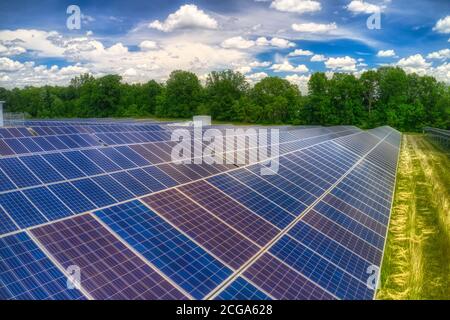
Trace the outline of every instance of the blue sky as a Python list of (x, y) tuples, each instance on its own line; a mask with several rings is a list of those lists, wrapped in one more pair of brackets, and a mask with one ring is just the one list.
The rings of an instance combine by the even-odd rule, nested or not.
[[(353, 73), (357, 75), (366, 70), (384, 65), (399, 65), (407, 71), (432, 75), (450, 84), (450, 2), (446, 0), (423, 1), (387, 0), (277, 0), (141, 1), (16, 1), (0, 2), (0, 86), (11, 87), (30, 85), (65, 84), (74, 76), (86, 72), (99, 76), (110, 73), (120, 74), (125, 82), (143, 82), (153, 79), (164, 81), (173, 69), (193, 70), (202, 79), (212, 70), (231, 69), (243, 72), (252, 83), (268, 75), (277, 75), (297, 84), (303, 91), (310, 74), (316, 71)], [(81, 9), (81, 29), (71, 30), (66, 27), (67, 7), (73, 3)], [(380, 17), (380, 28), (367, 28), (368, 17)]]

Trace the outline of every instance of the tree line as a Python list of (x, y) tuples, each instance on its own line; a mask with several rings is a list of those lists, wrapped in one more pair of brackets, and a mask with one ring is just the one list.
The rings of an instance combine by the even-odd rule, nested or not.
[(312, 74), (308, 82), (308, 95), (302, 95), (298, 87), (286, 80), (278, 77), (266, 77), (251, 87), (244, 75), (230, 70), (214, 71), (209, 74), (204, 85), (194, 73), (178, 70), (172, 72), (165, 84), (152, 80), (142, 84), (129, 84), (121, 82), (121, 77), (117, 75), (108, 75), (96, 78), (89, 74), (81, 75), (72, 79), (69, 86), (50, 86), (17, 88), (10, 90), (0, 87), (0, 100), (6, 100), (6, 109), (11, 112), (24, 112), (35, 118), (53, 118), (138, 117), (189, 118), (196, 114), (210, 114), (214, 120), (267, 124), (354, 125), (363, 128), (369, 128), (387, 124), (402, 131), (419, 131), (425, 126), (429, 126), (450, 129), (450, 87), (432, 77), (406, 73), (399, 67), (382, 67), (376, 70), (366, 71), (356, 78), (353, 74), (335, 73), (330, 79), (323, 71)]

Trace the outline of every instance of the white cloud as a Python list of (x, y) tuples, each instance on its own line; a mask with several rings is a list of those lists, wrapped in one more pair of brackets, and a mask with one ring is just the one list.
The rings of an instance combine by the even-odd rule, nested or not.
[(246, 39), (241, 36), (237, 36), (235, 37), (229, 38), (222, 42), (221, 46), (225, 48), (226, 48), (247, 49), (254, 46), (255, 42), (251, 40)]
[(380, 12), (383, 8), (383, 7), (359, 0), (353, 0), (346, 6), (347, 10), (355, 14), (362, 14), (360, 13), (369, 14)]
[(237, 72), (241, 73), (242, 74), (246, 74), (250, 72), (251, 72), (252, 68), (249, 66), (240, 66), (242, 67), (235, 68), (234, 71)]
[(271, 63), (270, 61), (264, 61), (262, 62), (258, 61), (254, 61), (250, 63), (249, 66), (253, 68), (264, 67), (268, 67), (272, 64)]
[(271, 46), (281, 48), (285, 48), (294, 47), (296, 44), (285, 39), (274, 37), (270, 39), (263, 37), (258, 37), (255, 41), (246, 39), (241, 36), (237, 36), (224, 40), (220, 45), (225, 48), (246, 49), (256, 46)]
[(394, 57), (396, 54), (394, 50), (390, 49), (391, 50), (382, 50), (378, 51), (377, 56), (380, 57)]
[(174, 30), (181, 29), (190, 29), (194, 28), (207, 29), (218, 29), (218, 22), (213, 18), (206, 14), (203, 10), (199, 9), (196, 5), (190, 4), (182, 5), (176, 12), (172, 13), (162, 22), (158, 20), (153, 21), (149, 24), (149, 28), (153, 28), (165, 32), (170, 32)]
[(23, 68), (24, 66), (23, 64), (17, 61), (15, 61), (5, 57), (1, 57), (0, 60), (0, 71), (7, 72), (12, 72), (17, 71)]
[(155, 41), (145, 40), (139, 44), (139, 48), (144, 51), (149, 50), (153, 50), (158, 49), (158, 45)]
[(321, 10), (321, 6), (320, 2), (316, 1), (308, 0), (275, 0), (271, 3), (270, 7), (275, 9), (279, 11), (287, 12), (302, 13), (319, 11)]
[(308, 82), (310, 78), (310, 75), (304, 75), (292, 74), (294, 75), (289, 75), (285, 77), (285, 79), (294, 84), (298, 86), (299, 89), (304, 95), (308, 93)]
[(10, 56), (19, 55), (26, 52), (26, 49), (22, 47), (14, 45), (15, 44), (9, 43), (2, 43), (2, 41), (0, 41), (0, 56)]
[(329, 59), (325, 61), (325, 66), (329, 69), (333, 69), (331, 70), (336, 71), (349, 72), (356, 71), (356, 60), (348, 56), (344, 56), (346, 57), (329, 58)]
[(309, 69), (303, 64), (296, 66), (291, 65), (287, 60), (282, 63), (278, 64), (273, 64), (271, 68), (274, 72), (292, 72), (305, 73), (309, 71)]
[(261, 46), (271, 46), (275, 47), (284, 48), (294, 47), (295, 45), (296, 44), (285, 39), (274, 37), (269, 40), (268, 38), (264, 37), (260, 37), (255, 40), (256, 45)]
[(314, 54), (314, 53), (308, 50), (297, 49), (287, 55), (293, 57), (298, 56), (310, 56)]
[(326, 60), (326, 57), (324, 55), (318, 54), (316, 54), (312, 56), (310, 60), (312, 62), (321, 62)]
[(260, 81), (261, 80), (269, 76), (268, 75), (268, 74), (264, 72), (257, 72), (259, 73), (255, 73), (246, 75), (246, 79), (251, 83), (253, 84)]
[(446, 34), (450, 33), (450, 15), (438, 20), (436, 24), (433, 29), (433, 30), (439, 32), (437, 33), (442, 33)]
[(431, 65), (431, 63), (426, 62), (426, 61), (422, 56), (421, 54), (414, 54), (416, 55), (408, 56), (410, 57), (400, 59), (397, 63), (398, 66), (402, 68), (407, 72), (409, 73), (413, 73), (413, 72), (418, 74), (421, 75), (427, 74), (428, 70)]
[(434, 52), (433, 52), (427, 55), (428, 60), (429, 59), (433, 59), (442, 60), (450, 59), (450, 49), (446, 48), (448, 49), (444, 49)]
[(326, 33), (337, 29), (337, 26), (335, 22), (328, 24), (311, 23), (307, 23), (297, 24), (295, 23), (291, 26), (294, 31), (308, 33)]

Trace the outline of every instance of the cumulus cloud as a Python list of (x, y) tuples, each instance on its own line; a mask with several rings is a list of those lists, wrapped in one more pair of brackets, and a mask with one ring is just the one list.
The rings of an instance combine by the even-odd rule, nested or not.
[(353, 0), (346, 6), (347, 10), (355, 14), (362, 14), (362, 13), (366, 14), (370, 14), (382, 11), (383, 7), (359, 0)]
[(246, 39), (241, 36), (237, 36), (224, 40), (221, 45), (221, 46), (225, 48), (226, 48), (247, 49), (253, 47), (255, 44), (255, 42), (251, 40)]
[(356, 71), (356, 61), (355, 59), (348, 56), (344, 56), (346, 57), (342, 57), (330, 58), (325, 61), (325, 64), (326, 68), (331, 69), (334, 71), (350, 72), (355, 71)]
[(439, 33), (449, 34), (450, 32), (450, 15), (438, 20), (436, 24), (433, 29), (433, 31), (435, 31)]
[(5, 57), (1, 57), (0, 60), (0, 71), (7, 72), (12, 72), (17, 71), (23, 68), (24, 66), (23, 64), (17, 61), (15, 61)]
[(155, 41), (145, 40), (139, 44), (139, 48), (142, 50), (146, 51), (147, 50), (153, 50), (158, 49), (158, 45)]
[(418, 74), (421, 75), (427, 74), (427, 71), (431, 65), (431, 63), (427, 62), (426, 61), (422, 56), (421, 54), (414, 54), (416, 55), (408, 56), (410, 57), (400, 59), (397, 63), (398, 66), (402, 68), (407, 72), (409, 73), (413, 73), (413, 72)]
[(289, 75), (285, 77), (285, 79), (294, 84), (297, 85), (302, 94), (307, 94), (308, 92), (308, 82), (310, 78), (310, 75), (304, 75), (292, 74), (294, 75)]
[(309, 23), (303, 23), (297, 24), (295, 23), (291, 26), (294, 31), (306, 33), (326, 33), (337, 29), (337, 25), (334, 22), (329, 24)]
[(326, 60), (326, 57), (324, 55), (318, 54), (316, 54), (312, 56), (310, 60), (312, 62), (321, 62)]
[(281, 48), (287, 48), (295, 46), (295, 43), (289, 41), (285, 39), (274, 37), (270, 39), (263, 37), (258, 37), (255, 41), (246, 39), (241, 36), (237, 36), (235, 37), (229, 38), (225, 40), (220, 45), (225, 48), (246, 49), (256, 46), (271, 46)]
[(269, 76), (268, 75), (268, 74), (264, 72), (257, 72), (259, 73), (255, 73), (246, 75), (246, 79), (251, 83), (253, 84), (260, 81), (261, 80)]
[(380, 57), (394, 57), (396, 54), (394, 50), (390, 49), (391, 50), (382, 50), (378, 51), (377, 56)]
[(450, 49), (444, 49), (434, 52), (431, 53), (427, 55), (427, 59), (431, 59), (442, 60), (450, 59)]
[(253, 68), (264, 67), (268, 67), (272, 64), (271, 63), (270, 61), (254, 61), (250, 63), (249, 66)]
[(310, 56), (314, 54), (314, 53), (308, 50), (297, 49), (292, 52), (291, 52), (287, 55), (293, 57), (298, 56)]
[(308, 0), (275, 0), (271, 3), (270, 7), (275, 9), (279, 11), (287, 12), (302, 13), (319, 11), (321, 10), (321, 6), (320, 2), (316, 1)]
[(153, 21), (149, 24), (149, 28), (153, 28), (165, 32), (170, 32), (179, 29), (218, 29), (218, 22), (196, 6), (192, 4), (188, 4), (186, 5), (182, 5), (176, 12), (172, 13), (162, 22), (158, 20)]
[(275, 47), (284, 48), (294, 47), (295, 45), (296, 44), (285, 39), (274, 37), (270, 39), (269, 39), (265, 37), (260, 37), (256, 39), (256, 45), (261, 46), (271, 46)]
[(296, 66), (293, 65), (289, 63), (289, 62), (285, 60), (283, 63), (275, 64), (272, 65), (271, 68), (274, 72), (292, 72), (305, 73), (309, 71), (307, 67), (303, 64)]

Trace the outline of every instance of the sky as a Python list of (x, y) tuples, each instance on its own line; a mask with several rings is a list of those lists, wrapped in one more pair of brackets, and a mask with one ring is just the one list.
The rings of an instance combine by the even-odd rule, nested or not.
[[(0, 87), (10, 88), (31, 85), (65, 85), (75, 76), (88, 72), (96, 76), (119, 74), (126, 83), (142, 83), (153, 79), (164, 82), (172, 71), (179, 69), (195, 72), (203, 82), (210, 71), (230, 69), (244, 73), (250, 83), (254, 83), (267, 76), (278, 76), (297, 84), (304, 93), (310, 74), (321, 70), (330, 76), (336, 72), (352, 73), (357, 76), (365, 71), (385, 65), (401, 66), (407, 72), (433, 76), (440, 80), (450, 84), (450, 0), (267, 0), (140, 1), (57, 1), (51, 0), (29, 1), (0, 1)], [(80, 11), (70, 9), (70, 5), (76, 5)]]

